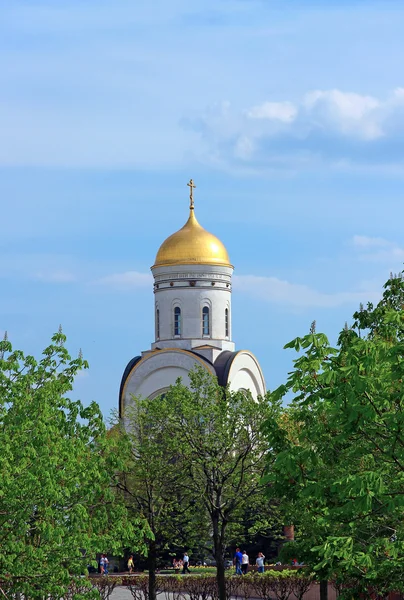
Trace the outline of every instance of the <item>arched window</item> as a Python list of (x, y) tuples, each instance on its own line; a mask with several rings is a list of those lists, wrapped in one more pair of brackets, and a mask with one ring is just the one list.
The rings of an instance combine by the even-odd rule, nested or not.
[(205, 335), (209, 335), (210, 333), (210, 320), (209, 307), (205, 306), (202, 311), (202, 334)]
[(225, 337), (229, 337), (229, 310), (227, 307), (225, 310)]
[(176, 306), (174, 309), (174, 335), (176, 336), (180, 336), (181, 334), (181, 311), (180, 307)]
[(156, 338), (159, 339), (160, 337), (160, 319), (159, 310), (157, 307), (156, 312)]

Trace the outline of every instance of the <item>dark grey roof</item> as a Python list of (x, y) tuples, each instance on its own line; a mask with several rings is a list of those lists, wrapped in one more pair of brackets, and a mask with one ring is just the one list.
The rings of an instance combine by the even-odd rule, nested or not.
[[(211, 362), (202, 355), (194, 351), (190, 351), (194, 354), (213, 366), (216, 372), (219, 385), (225, 387), (228, 383), (228, 376), (232, 363), (238, 352), (225, 351), (220, 354), (213, 365)], [(141, 360), (142, 356), (136, 356), (130, 360), (125, 369), (121, 381), (119, 395), (119, 412), (121, 418), (122, 400), (122, 395), (125, 383), (133, 367)]]
[(122, 377), (119, 392), (119, 417), (122, 417), (122, 406), (121, 402), (123, 390), (126, 381), (133, 367), (140, 361), (142, 357), (140, 356), (136, 356), (130, 360), (125, 369)]
[(217, 358), (214, 364), (219, 385), (225, 387), (228, 383), (228, 377), (232, 362), (238, 353), (237, 351), (232, 352), (230, 351), (223, 351)]

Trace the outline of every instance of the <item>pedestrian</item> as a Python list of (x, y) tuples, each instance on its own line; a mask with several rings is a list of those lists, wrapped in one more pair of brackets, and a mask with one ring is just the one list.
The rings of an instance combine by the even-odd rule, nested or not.
[(130, 574), (133, 572), (134, 568), (134, 564), (133, 555), (130, 555), (130, 556), (127, 563), (128, 570)]
[(102, 554), (100, 560), (100, 573), (104, 575), (108, 575), (108, 568), (109, 562), (107, 557), (106, 554)]
[(242, 573), (241, 568), (242, 554), (240, 550), (241, 549), (237, 547), (235, 553), (233, 561), (233, 563), (235, 566), (235, 574), (237, 575), (241, 575)]
[(189, 557), (187, 552), (185, 552), (183, 556), (183, 567), (182, 574), (189, 573), (190, 573), (189, 566)]
[(256, 560), (256, 564), (258, 573), (264, 573), (264, 563), (265, 557), (262, 552), (259, 552)]
[(249, 558), (245, 550), (244, 550), (242, 554), (241, 565), (241, 570), (243, 575), (246, 575), (248, 571), (249, 562)]

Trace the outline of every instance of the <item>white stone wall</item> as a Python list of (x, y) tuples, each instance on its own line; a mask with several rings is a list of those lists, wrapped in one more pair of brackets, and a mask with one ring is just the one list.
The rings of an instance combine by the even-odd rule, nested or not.
[[(187, 350), (172, 349), (149, 352), (134, 366), (125, 383), (121, 398), (120, 413), (124, 414), (127, 407), (131, 405), (133, 396), (147, 398), (152, 398), (163, 393), (181, 377), (184, 385), (190, 385), (189, 372), (197, 366), (205, 368), (210, 374), (215, 375), (214, 367), (201, 357), (196, 356)], [(239, 351), (232, 362), (228, 377), (230, 389), (236, 391), (241, 389), (250, 390), (253, 397), (263, 396), (266, 391), (264, 378), (258, 362), (254, 355), (247, 351)]]
[(124, 414), (126, 408), (131, 405), (132, 396), (147, 398), (152, 398), (163, 393), (168, 389), (170, 385), (174, 385), (178, 378), (182, 378), (184, 385), (189, 385), (189, 372), (197, 366), (201, 366), (207, 369), (211, 374), (215, 374), (214, 368), (201, 358), (197, 357), (189, 352), (177, 349), (171, 350), (151, 352), (135, 365), (129, 374), (124, 386), (121, 399), (121, 414)]
[[(159, 335), (157, 335), (157, 323), (155, 323), (155, 340), (151, 350), (142, 353), (142, 359), (135, 365), (125, 381), (120, 401), (121, 415), (131, 403), (132, 396), (152, 398), (163, 393), (180, 377), (185, 385), (189, 385), (189, 373), (196, 366), (202, 366), (215, 376), (215, 370), (212, 364), (224, 350), (234, 352), (235, 346), (232, 341), (231, 310), (231, 280), (233, 271), (232, 267), (201, 265), (153, 266), (154, 286), (155, 318), (159, 310)], [(255, 399), (266, 392), (265, 382), (257, 359), (249, 351), (240, 351), (233, 357), (227, 378), (231, 390), (249, 389)], [(174, 310), (177, 305), (181, 310), (181, 335), (176, 336), (174, 330)], [(209, 335), (203, 335), (203, 306), (209, 307)], [(228, 331), (226, 331), (225, 310), (228, 309)], [(199, 354), (197, 357), (191, 350)]]
[[(171, 341), (171, 347), (194, 347), (205, 343), (209, 345), (216, 340), (231, 342), (231, 278), (233, 269), (229, 267), (224, 267), (201, 265), (179, 265), (153, 268), (155, 300), (155, 321), (158, 309), (159, 313), (159, 335), (157, 336), (157, 323), (155, 323), (155, 343), (153, 347), (164, 347), (166, 341)], [(181, 336), (176, 336), (174, 330), (174, 310), (177, 305), (181, 310)], [(204, 306), (209, 307), (209, 335), (204, 335), (202, 327), (202, 311)], [(225, 313), (228, 309), (228, 332), (226, 332)], [(232, 348), (232, 343), (226, 345)]]
[(232, 362), (228, 377), (228, 381), (230, 390), (235, 391), (242, 389), (246, 390), (250, 390), (252, 395), (255, 399), (259, 396), (264, 396), (266, 392), (266, 387), (264, 377), (258, 361), (253, 354), (248, 351), (239, 351)]

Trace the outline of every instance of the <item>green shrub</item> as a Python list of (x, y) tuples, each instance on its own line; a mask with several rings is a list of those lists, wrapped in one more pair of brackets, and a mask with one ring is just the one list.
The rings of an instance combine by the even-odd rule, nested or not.
[[(99, 594), (99, 600), (108, 600), (115, 588), (117, 586), (122, 584), (122, 580), (118, 577), (103, 576), (101, 577), (91, 577), (91, 583), (93, 587)], [(78, 596), (72, 596), (75, 598)]]

